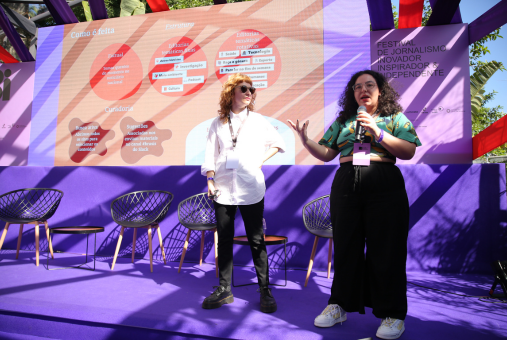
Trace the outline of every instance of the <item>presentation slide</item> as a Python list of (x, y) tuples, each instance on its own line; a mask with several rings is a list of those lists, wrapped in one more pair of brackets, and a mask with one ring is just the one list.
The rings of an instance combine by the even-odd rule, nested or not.
[[(346, 63), (335, 56), (346, 48), (335, 49), (341, 43), (352, 49), (369, 49), (367, 39), (353, 40), (338, 29), (325, 30), (325, 17), (333, 19), (344, 7), (351, 12), (364, 12), (365, 6), (350, 5), (343, 1), (316, 1), (312, 0), (276, 1), (261, 0), (249, 2), (203, 7), (60, 26), (40, 29), (36, 69), (29, 156), (29, 165), (63, 166), (194, 165), (202, 165), (209, 126), (217, 115), (219, 95), (223, 84), (231, 74), (240, 72), (250, 76), (258, 92), (255, 107), (281, 134), (287, 146), (286, 152), (277, 154), (266, 164), (323, 164), (309, 155), (286, 123), (287, 119), (311, 120), (310, 138), (318, 140), (336, 115), (337, 105), (330, 105), (328, 114), (325, 109), (324, 82), (333, 88), (341, 88), (341, 79), (334, 73), (325, 77), (325, 63)], [(364, 35), (357, 23), (343, 22), (340, 26)], [(367, 15), (360, 15), (362, 31), (367, 31)], [(354, 64), (355, 69), (368, 68), (368, 62)], [(324, 42), (325, 37), (335, 51), (330, 53)], [(353, 70), (345, 65), (343, 69), (347, 78)], [(338, 93), (334, 92), (330, 95), (336, 100)], [(327, 25), (336, 24), (328, 20)]]

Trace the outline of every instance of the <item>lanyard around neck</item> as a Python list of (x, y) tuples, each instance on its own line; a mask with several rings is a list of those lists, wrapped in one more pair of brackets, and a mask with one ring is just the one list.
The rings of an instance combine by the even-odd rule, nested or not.
[(229, 128), (233, 144), (233, 148), (235, 148), (237, 141), (237, 139), (242, 128), (249, 116), (249, 111), (247, 107), (247, 117), (241, 124), (235, 137), (234, 134), (231, 122), (231, 116), (229, 113), (229, 120), (228, 118)]

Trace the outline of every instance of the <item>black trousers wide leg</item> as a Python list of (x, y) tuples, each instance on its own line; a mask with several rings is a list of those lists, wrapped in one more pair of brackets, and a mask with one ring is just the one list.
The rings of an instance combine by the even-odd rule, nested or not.
[(407, 244), (409, 221), (409, 205), (402, 174), (394, 164), (373, 162), (369, 167), (360, 167), (359, 174), (351, 163), (344, 163), (336, 173), (330, 196), (331, 214), (335, 250), (334, 261), (335, 271), (329, 304), (339, 304), (345, 311), (364, 313), (364, 307), (371, 307), (375, 316), (379, 318), (391, 317), (404, 320), (407, 314), (406, 275)]
[(217, 221), (218, 243), (218, 255), (219, 277), (220, 285), (225, 286), (231, 285), (231, 278), (233, 266), (233, 251), (234, 223), (237, 207), (239, 207), (245, 226), (247, 237), (249, 242), (253, 260), (257, 275), (259, 286), (264, 287), (269, 286), (267, 250), (264, 240), (263, 220), (264, 204), (264, 197), (260, 202), (249, 205), (223, 205), (214, 201), (215, 213)]

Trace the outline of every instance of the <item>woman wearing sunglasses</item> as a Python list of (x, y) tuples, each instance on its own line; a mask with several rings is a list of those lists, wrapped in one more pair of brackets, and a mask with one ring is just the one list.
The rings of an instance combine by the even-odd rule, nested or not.
[(269, 287), (267, 251), (264, 241), (263, 220), (265, 187), (264, 176), (261, 170), (263, 163), (279, 151), (284, 152), (285, 145), (281, 136), (269, 122), (259, 113), (253, 112), (255, 100), (257, 94), (251, 80), (248, 76), (238, 73), (231, 76), (223, 86), (219, 101), (218, 117), (212, 122), (208, 136), (204, 162), (200, 172), (207, 176), (208, 192), (209, 198), (214, 200), (215, 213), (217, 221), (218, 247), (219, 285), (213, 293), (203, 301), (202, 308), (213, 309), (234, 301), (231, 289), (231, 279), (233, 259), (234, 219), (238, 207), (241, 212), (250, 246), (259, 284), (261, 311), (266, 313), (275, 312), (277, 305)]
[[(395, 166), (396, 158), (407, 160), (413, 157), (417, 146), (421, 145), (412, 124), (403, 113), (398, 101), (399, 95), (380, 73), (368, 70), (353, 75), (338, 102), (343, 110), (318, 143), (307, 138), (308, 120), (301, 127), (298, 121), (289, 123), (299, 136), (306, 149), (317, 159), (328, 162), (340, 154), (340, 167), (336, 173), (330, 193), (331, 218), (335, 250), (334, 261), (335, 271), (328, 305), (313, 323), (319, 327), (330, 327), (347, 319), (347, 313), (354, 312), (364, 313), (364, 307), (371, 307), (374, 315), (382, 320), (376, 336), (383, 339), (397, 339), (405, 329), (404, 320), (407, 313), (406, 274), (407, 243), (409, 220), (409, 205), (403, 177), (399, 169)], [(358, 124), (365, 130), (361, 134)]]

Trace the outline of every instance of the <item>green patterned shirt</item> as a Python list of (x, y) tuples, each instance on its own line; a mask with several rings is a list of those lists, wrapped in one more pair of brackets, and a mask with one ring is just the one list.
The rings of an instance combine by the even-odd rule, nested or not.
[[(341, 124), (338, 119), (330, 126), (319, 143), (332, 149), (340, 151), (340, 158), (353, 155), (353, 147), (355, 139), (355, 130), (356, 114), (345, 122), (345, 124)], [(414, 143), (417, 147), (422, 145), (412, 124), (408, 118), (403, 113), (399, 112), (388, 116), (375, 118), (378, 127), (388, 133), (396, 137)], [(371, 154), (375, 154), (379, 156), (395, 160), (397, 159), (379, 143), (376, 142), (371, 134), (367, 131), (365, 135), (371, 137)]]

